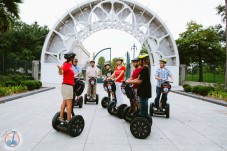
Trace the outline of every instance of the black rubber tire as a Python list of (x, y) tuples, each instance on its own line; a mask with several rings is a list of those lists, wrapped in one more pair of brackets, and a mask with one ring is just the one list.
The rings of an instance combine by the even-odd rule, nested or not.
[(84, 104), (87, 104), (87, 94), (85, 94), (84, 97)]
[(118, 117), (121, 119), (123, 119), (124, 110), (127, 106), (127, 104), (122, 104), (118, 107), (117, 111)]
[(107, 109), (108, 113), (112, 115), (113, 115), (113, 112), (112, 111), (115, 106), (115, 102), (111, 102), (108, 106)]
[(131, 123), (130, 126), (130, 130), (133, 136), (140, 139), (144, 139), (150, 135), (151, 129), (150, 122), (148, 120), (141, 117), (139, 117), (135, 118)]
[(166, 106), (166, 118), (169, 118), (170, 114), (170, 104), (167, 103)]
[(100, 95), (96, 94), (96, 104), (98, 104), (99, 100), (99, 96)]
[(81, 95), (79, 98), (79, 108), (82, 108), (83, 104), (83, 97)]
[(72, 118), (69, 122), (68, 125), (68, 134), (73, 137), (79, 136), (82, 132), (84, 128), (85, 124), (85, 122), (82, 116), (81, 115), (77, 115), (73, 117)]
[(150, 103), (150, 115), (153, 116), (154, 112), (154, 103), (152, 103), (154, 102)]
[(126, 122), (130, 122), (127, 117), (128, 116), (130, 115), (128, 115), (130, 112), (131, 107), (129, 106), (128, 106), (124, 108), (123, 114), (123, 118)]
[[(59, 122), (61, 121), (58, 121), (58, 119), (60, 116), (60, 112), (57, 112), (53, 118), (52, 121), (52, 127), (57, 131), (59, 131), (57, 127), (58, 124), (61, 124)], [(64, 120), (68, 119), (67, 118), (67, 114), (68, 113), (64, 112)]]
[(109, 98), (107, 97), (103, 97), (101, 101), (101, 104), (103, 108), (107, 108), (107, 107), (109, 104)]

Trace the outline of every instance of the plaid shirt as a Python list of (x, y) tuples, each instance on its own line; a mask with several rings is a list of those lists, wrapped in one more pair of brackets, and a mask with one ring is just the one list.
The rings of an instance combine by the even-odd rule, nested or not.
[(172, 75), (169, 69), (165, 68), (161, 69), (163, 68), (159, 68), (156, 72), (155, 76), (156, 76), (163, 79), (163, 80), (159, 80), (157, 80), (157, 87), (161, 87), (161, 84), (165, 81), (162, 81), (165, 80), (166, 81), (168, 81), (168, 79), (171, 75), (172, 77)]

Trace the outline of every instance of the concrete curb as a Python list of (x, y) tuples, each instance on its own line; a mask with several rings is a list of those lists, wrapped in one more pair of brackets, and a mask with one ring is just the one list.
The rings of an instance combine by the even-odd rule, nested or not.
[(0, 98), (0, 104), (3, 103), (11, 101), (17, 99), (32, 95), (46, 91), (51, 90), (56, 88), (54, 87), (43, 87), (37, 90), (30, 91), (23, 93), (21, 93), (9, 96), (3, 97)]
[(188, 93), (181, 91), (171, 90), (171, 92), (187, 96), (198, 99), (212, 103), (227, 107), (227, 102), (225, 102), (220, 100), (212, 99), (214, 98), (205, 97), (193, 94)]

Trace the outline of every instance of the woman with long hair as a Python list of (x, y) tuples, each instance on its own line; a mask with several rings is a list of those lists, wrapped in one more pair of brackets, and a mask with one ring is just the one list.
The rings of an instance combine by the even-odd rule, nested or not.
[(138, 62), (139, 64), (142, 68), (139, 75), (137, 79), (133, 79), (133, 80), (130, 79), (125, 82), (127, 83), (136, 84), (138, 85), (137, 94), (139, 96), (140, 100), (140, 113), (141, 117), (146, 118), (148, 117), (148, 99), (151, 98), (151, 85), (149, 69), (149, 56), (147, 54), (143, 54), (138, 56), (139, 62)]

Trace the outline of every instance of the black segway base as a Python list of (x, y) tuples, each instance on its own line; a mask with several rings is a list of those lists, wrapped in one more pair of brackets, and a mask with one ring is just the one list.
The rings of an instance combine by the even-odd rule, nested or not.
[(154, 103), (151, 103), (150, 106), (150, 114), (151, 116), (156, 115), (165, 115), (167, 119), (168, 117), (169, 119), (170, 109), (170, 105), (167, 103), (165, 108), (161, 110), (158, 109), (154, 107)]
[(115, 102), (111, 102), (107, 108), (109, 114), (119, 117), (121, 120), (123, 117), (123, 113), (125, 112), (123, 112), (125, 107), (127, 107), (127, 105), (125, 104), (121, 104), (116, 110), (115, 106), (116, 108)]
[[(79, 136), (82, 132), (84, 128), (85, 122), (82, 116), (80, 115), (73, 116), (71, 120), (69, 121), (68, 125), (62, 126), (60, 124), (60, 119), (59, 121), (60, 113), (61, 112), (57, 112), (53, 118), (52, 121), (52, 127), (57, 131), (61, 131), (67, 133), (71, 136), (74, 137)], [(64, 112), (64, 120), (68, 119), (67, 118), (67, 114), (68, 113)]]
[(84, 99), (84, 103), (87, 104), (87, 102), (95, 102), (97, 105), (99, 101), (99, 96), (100, 95), (96, 94), (96, 98), (95, 99), (93, 98), (89, 98), (88, 100), (87, 95), (88, 94), (85, 94)]

